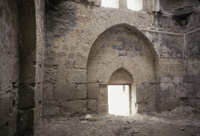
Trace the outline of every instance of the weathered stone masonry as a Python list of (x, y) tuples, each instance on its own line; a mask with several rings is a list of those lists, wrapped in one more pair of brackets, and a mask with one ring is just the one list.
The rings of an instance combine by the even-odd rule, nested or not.
[[(189, 39), (195, 39), (190, 36), (196, 37), (199, 26), (198, 20), (199, 11), (195, 11), (195, 13), (191, 15), (187, 26), (182, 26), (175, 21), (173, 17), (173, 12), (171, 8), (175, 9), (182, 6), (183, 7), (188, 4), (195, 3), (197, 10), (199, 2), (193, 1), (190, 3), (186, 1), (182, 2), (178, 1), (179, 5), (171, 1), (158, 3), (159, 7), (153, 6), (149, 6), (153, 3), (148, 4), (144, 2), (144, 10), (140, 12), (131, 11), (122, 6), (118, 9), (107, 8), (99, 7), (100, 1), (89, 4), (75, 2), (63, 1), (57, 5), (56, 10), (52, 11), (47, 11), (46, 26), (46, 39), (44, 87), (44, 99), (43, 116), (59, 116), (68, 115), (72, 113), (94, 113), (106, 111), (106, 99), (103, 103), (99, 101), (101, 95), (106, 95), (106, 87), (113, 72), (119, 68), (123, 68), (129, 72), (135, 80), (138, 100), (144, 101), (139, 103), (144, 103), (140, 107), (140, 111), (169, 110), (179, 106), (189, 106), (198, 107), (199, 100), (198, 95), (198, 82), (193, 80), (198, 80), (199, 69), (194, 67), (198, 67), (198, 55), (196, 48), (198, 48), (198, 40), (192, 40), (196, 43), (191, 43)], [(120, 44), (123, 43), (125, 47), (129, 45), (126, 42), (126, 36), (120, 36), (109, 44), (109, 39), (110, 35), (117, 38), (118, 33), (113, 30), (113, 27), (124, 29), (128, 27), (134, 33), (139, 37), (140, 41), (145, 43), (151, 55), (142, 61), (131, 59), (128, 61), (124, 58), (131, 57), (132, 53), (127, 50), (120, 49)], [(146, 78), (147, 74), (146, 70), (151, 70), (154, 74), (154, 80), (145, 81), (139, 79)], [(138, 43), (131, 43), (132, 47), (138, 46), (140, 49), (140, 42)], [(142, 74), (137, 76), (130, 71), (137, 71)], [(193, 54), (190, 59), (187, 57), (189, 52)], [(151, 64), (152, 70), (150, 68), (147, 64)], [(189, 71), (193, 71), (196, 75), (193, 73), (189, 74)], [(188, 82), (188, 81), (191, 77), (193, 81)], [(109, 67), (108, 62), (113, 63)], [(188, 63), (194, 63), (193, 67)], [(147, 60), (152, 57), (152, 61)], [(146, 53), (140, 53), (145, 56)], [(166, 7), (167, 3), (170, 8)], [(154, 5), (157, 2), (153, 1)], [(126, 64), (121, 64), (122, 61)]]
[(26, 1), (2, 0), (0, 3), (0, 8), (1, 17), (0, 25), (1, 29), (0, 62), (0, 70), (1, 68), (0, 77), (0, 136), (25, 135), (33, 135), (37, 129), (37, 124), (41, 117), (42, 102), (43, 76), (43, 61), (44, 33), (43, 25), (44, 13), (44, 1), (36, 0), (38, 1), (30, 0)]
[(119, 9), (107, 8), (101, 7), (101, 0), (1, 0), (0, 3), (0, 112), (0, 136), (27, 135), (37, 135), (38, 125), (42, 117), (65, 116), (70, 116), (75, 114), (98, 113), (107, 113), (107, 85), (112, 84), (129, 84), (136, 94), (136, 101), (138, 112), (147, 112), (165, 110), (171, 110), (179, 106), (189, 106), (200, 109), (200, 9), (199, 11), (200, 4), (200, 0), (143, 0), (143, 10), (139, 11), (134, 11), (127, 9), (125, 0), (120, 0)]
[(14, 135), (16, 131), (17, 127), (17, 108), (18, 100), (17, 102), (18, 97), (19, 77), (19, 68), (18, 45), (19, 41), (18, 37), (19, 31), (18, 26), (17, 3), (11, 0), (8, 1), (4, 0), (1, 0), (0, 3), (0, 57), (0, 135), (4, 136), (5, 135)]

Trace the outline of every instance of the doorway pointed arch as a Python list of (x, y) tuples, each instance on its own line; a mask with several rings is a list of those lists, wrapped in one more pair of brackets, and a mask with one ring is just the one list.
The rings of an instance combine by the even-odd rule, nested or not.
[[(112, 74), (122, 68), (126, 70), (131, 75), (134, 80), (135, 87), (145, 84), (156, 83), (156, 65), (157, 56), (153, 47), (152, 44), (147, 41), (146, 37), (137, 30), (129, 25), (123, 25), (116, 25), (108, 29), (100, 35), (98, 37), (90, 49), (87, 62), (87, 100), (88, 106), (87, 108), (89, 112), (108, 112), (107, 92), (107, 88), (111, 78), (112, 80)], [(156, 96), (152, 96), (152, 98), (149, 97), (150, 101), (153, 101), (153, 104), (147, 104), (147, 101), (142, 101), (136, 102), (141, 104), (143, 109), (149, 109), (147, 105), (151, 105), (151, 107), (155, 107), (155, 100), (151, 100)], [(146, 93), (142, 94), (140, 90), (140, 99), (145, 96)], [(90, 107), (93, 103), (93, 108)], [(154, 93), (150, 95), (157, 95)]]
[(121, 69), (118, 69), (114, 72), (113, 73), (109, 81), (107, 86), (108, 86), (107, 90), (108, 94), (108, 113), (110, 114), (126, 116), (131, 115), (137, 112), (136, 97), (136, 93), (134, 80), (132, 76), (128, 71), (123, 68), (119, 68)]

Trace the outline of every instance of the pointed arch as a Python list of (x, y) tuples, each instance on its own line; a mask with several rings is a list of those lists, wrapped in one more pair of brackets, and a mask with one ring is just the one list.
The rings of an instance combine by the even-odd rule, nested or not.
[(127, 70), (123, 68), (120, 68), (118, 69), (114, 72), (112, 74), (109, 80), (108, 84), (111, 85), (123, 85), (121, 84), (125, 85), (128, 84), (132, 84), (134, 80), (132, 76)]
[(142, 33), (141, 29), (150, 27), (153, 22), (153, 16), (146, 14), (135, 12), (129, 12), (119, 11), (121, 12), (117, 11), (116, 12), (112, 12), (103, 16), (97, 18), (92, 20), (86, 24), (84, 28), (81, 31), (80, 35), (77, 40), (76, 46), (75, 61), (75, 68), (86, 68), (87, 66), (87, 62), (89, 53), (93, 44), (99, 36), (107, 30), (113, 27), (122, 26), (124, 26), (134, 31), (144, 39), (150, 46), (152, 53), (153, 55), (154, 53), (154, 58), (157, 59), (157, 54), (155, 49), (153, 45), (147, 37)]
[[(129, 84), (133, 88), (134, 88), (131, 92), (132, 94), (136, 94), (136, 84), (140, 85), (143, 84), (156, 83), (157, 78), (156, 77), (156, 72), (155, 74), (157, 55), (152, 44), (148, 40), (140, 31), (129, 25), (125, 24), (119, 24), (111, 27), (98, 36), (98, 37), (90, 48), (87, 58), (87, 69), (86, 67), (87, 75), (87, 97), (88, 101), (96, 101), (97, 112), (106, 112), (108, 105), (106, 102), (107, 97), (107, 85), (112, 84), (118, 84), (120, 85), (125, 84)], [(118, 72), (116, 78), (123, 75), (129, 78), (122, 78), (117, 81), (111, 82), (112, 77), (115, 72)], [(136, 102), (135, 100), (134, 105), (134, 106)]]

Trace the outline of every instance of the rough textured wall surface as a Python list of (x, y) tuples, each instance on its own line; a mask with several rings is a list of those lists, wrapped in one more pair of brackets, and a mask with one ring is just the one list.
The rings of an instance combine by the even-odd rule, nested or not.
[(44, 30), (43, 25), (44, 21), (44, 1), (40, 0), (23, 0), (19, 2), (18, 6), (19, 12), (20, 34), (21, 34), (20, 53), (20, 70), (19, 89), (18, 120), (18, 135), (33, 135), (37, 129), (37, 124), (41, 117), (42, 102), (43, 76), (43, 58), (44, 36)]
[[(126, 26), (115, 26), (109, 29), (98, 37), (98, 38), (95, 42), (90, 50), (87, 67), (87, 105), (87, 109), (94, 112), (103, 112), (102, 109), (106, 109), (108, 106), (107, 101), (107, 97), (103, 98), (102, 94), (106, 94), (107, 90), (105, 92), (101, 91), (101, 85), (108, 85), (111, 77), (114, 72), (122, 68), (132, 75), (132, 79), (135, 81), (130, 84), (136, 84), (136, 92), (137, 94), (142, 85), (143, 86), (147, 85), (152, 86), (156, 83), (155, 66), (155, 60), (156, 54), (152, 54), (151, 50), (148, 44), (150, 43), (145, 43), (143, 37), (136, 33), (133, 29), (129, 29), (131, 28)], [(155, 100), (156, 96), (154, 90), (151, 95), (151, 97), (146, 96), (145, 94), (149, 93), (149, 90), (142, 90), (143, 94), (140, 95), (137, 100), (139, 111), (146, 109), (146, 111), (154, 111), (156, 107), (155, 106)], [(143, 100), (146, 98), (145, 102)], [(106, 99), (102, 100), (99, 99)]]
[(188, 91), (188, 105), (192, 107), (196, 107), (200, 108), (200, 38), (199, 40), (200, 32), (200, 26), (199, 22), (200, 16), (200, 11), (198, 11), (192, 15), (190, 25), (189, 23), (190, 28), (194, 28), (194, 30), (188, 29), (191, 31), (189, 31), (185, 34), (186, 42), (186, 50), (185, 55), (187, 62), (186, 60), (187, 70), (186, 75), (184, 79), (184, 82), (186, 87)]
[(1, 0), (0, 3), (0, 57), (0, 135), (3, 136), (11, 136), (15, 134), (17, 129), (17, 113), (18, 95), (19, 73), (19, 65), (18, 48), (19, 40), (18, 23), (18, 19), (17, 4), (15, 0)]
[(36, 77), (35, 96), (35, 105), (34, 122), (35, 126), (34, 131), (35, 129), (35, 135), (37, 135), (37, 130), (40, 129), (36, 127), (38, 126), (37, 124), (41, 121), (42, 117), (42, 110), (43, 92), (43, 70), (44, 52), (45, 32), (44, 25), (45, 15), (44, 17), (45, 9), (44, 10), (45, 6), (44, 0), (35, 0), (35, 6), (36, 12), (35, 17), (36, 15)]
[(34, 123), (35, 93), (35, 89), (36, 81), (35, 77), (36, 71), (36, 65), (35, 67), (36, 61), (36, 34), (35, 9), (35, 5), (34, 0), (21, 0), (23, 1), (19, 1), (18, 10), (19, 8), (19, 14), (20, 32), (21, 36), (20, 49), (19, 47), (20, 53), (20, 66), (19, 91), (18, 116), (18, 134), (21, 135), (32, 135), (33, 133), (34, 127)]
[[(46, 37), (45, 50), (44, 73), (44, 91), (43, 116), (62, 116), (77, 113), (85, 113), (89, 111), (98, 112), (98, 99), (94, 90), (101, 90), (98, 92), (105, 92), (107, 89), (106, 83), (114, 70), (111, 68), (107, 68), (106, 61), (104, 66), (100, 66), (99, 60), (109, 61), (114, 56), (120, 58), (127, 58), (131, 56), (137, 55), (137, 53), (132, 53), (117, 47), (121, 43), (126, 43), (126, 38), (120, 38), (120, 34), (114, 32), (106, 35), (105, 31), (114, 26), (123, 24), (130, 26), (142, 37), (149, 47), (151, 52), (153, 52), (156, 61), (150, 64), (155, 64), (155, 74), (156, 80), (154, 85), (150, 84), (142, 84), (137, 87), (138, 93), (138, 97), (142, 98), (146, 97), (147, 99), (140, 99), (146, 101), (149, 98), (155, 95), (155, 109), (164, 110), (170, 110), (178, 106), (188, 106), (189, 94), (190, 92), (185, 81), (189, 66), (186, 57), (186, 40), (190, 35), (186, 32), (197, 32), (199, 22), (198, 24), (195, 20), (199, 20), (198, 13), (193, 14), (188, 23), (180, 22), (184, 25), (180, 25), (172, 16), (158, 13), (144, 12), (147, 10), (137, 12), (129, 10), (123, 7), (119, 9), (105, 8), (101, 7), (99, 1), (92, 3), (83, 3), (68, 1), (63, 1), (53, 8), (46, 11)], [(115, 41), (110, 40), (115, 43), (115, 47), (110, 45), (108, 49), (101, 53), (104, 55), (98, 55), (99, 50), (103, 50), (103, 44), (101, 49), (95, 50), (93, 54), (98, 56), (94, 63), (96, 75), (89, 77), (88, 60), (96, 58), (94, 57), (89, 57), (91, 52), (95, 47), (95, 43), (98, 38), (100, 44), (102, 42), (107, 38), (107, 42), (112, 34), (114, 37)], [(145, 79), (147, 68), (144, 67), (149, 64), (148, 57), (143, 61), (136, 63), (144, 68), (139, 70), (142, 76), (137, 76)], [(139, 50), (142, 44), (139, 42), (134, 44), (137, 45), (136, 49)], [(92, 96), (91, 101), (88, 101), (89, 92), (93, 93)], [(148, 111), (149, 109), (141, 108), (141, 111)], [(106, 71), (99, 76), (100, 71)], [(87, 85), (88, 82), (96, 84), (91, 85)], [(189, 98), (194, 100), (194, 94)], [(196, 48), (198, 48), (198, 44), (195, 45), (191, 43)], [(152, 11), (155, 11), (155, 7), (153, 7)], [(133, 48), (135, 48), (133, 43), (131, 43)], [(101, 83), (105, 83), (100, 86), (98, 85)], [(137, 78), (132, 75), (133, 79)], [(113, 71), (107, 74), (106, 72)], [(172, 5), (176, 7), (178, 5)], [(134, 61), (131, 64), (138, 61)], [(95, 81), (89, 81), (95, 79)], [(102, 39), (101, 37), (106, 37)], [(116, 62), (116, 64), (121, 64)], [(132, 69), (133, 71), (137, 69)]]
[(171, 0), (160, 0), (161, 10), (163, 12), (169, 13), (173, 13), (176, 9), (185, 8), (183, 7), (195, 6), (193, 7), (198, 8), (200, 5), (199, 1), (197, 0), (188, 0), (190, 1), (186, 0), (175, 0), (177, 1)]

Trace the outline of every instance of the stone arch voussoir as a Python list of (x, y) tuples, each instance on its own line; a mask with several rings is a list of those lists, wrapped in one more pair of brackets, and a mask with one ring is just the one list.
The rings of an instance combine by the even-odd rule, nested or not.
[(147, 37), (139, 30), (150, 27), (153, 21), (153, 17), (151, 15), (143, 13), (134, 12), (130, 11), (131, 12), (119, 11), (113, 11), (108, 14), (104, 15), (92, 20), (86, 24), (85, 28), (83, 28), (80, 35), (77, 40), (76, 46), (75, 65), (76, 68), (86, 68), (87, 66), (87, 62), (90, 50), (92, 46), (95, 41), (103, 32), (112, 27), (118, 25), (123, 25), (128, 27), (139, 34), (147, 42), (152, 46), (150, 47), (154, 55), (154, 58), (157, 59), (157, 55), (158, 56), (154, 47)]

